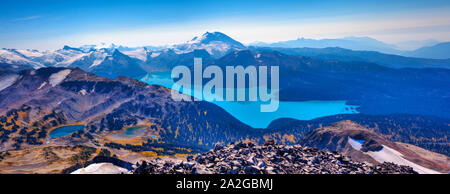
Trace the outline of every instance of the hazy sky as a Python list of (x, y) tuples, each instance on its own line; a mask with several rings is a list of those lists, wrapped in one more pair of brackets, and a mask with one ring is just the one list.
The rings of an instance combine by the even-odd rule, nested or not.
[(334, 0), (306, 1), (270, 1), (266, 0), (244, 1), (224, 0), (220, 1), (208, 0), (187, 0), (183, 1), (167, 0), (156, 1), (148, 0), (129, 0), (121, 2), (109, 0), (71, 1), (67, 0), (47, 1), (0, 0), (0, 48), (58, 49), (65, 45), (79, 46), (84, 44), (113, 43), (128, 46), (161, 45), (184, 42), (207, 31), (220, 31), (244, 43), (259, 41), (271, 42), (294, 39), (301, 37), (310, 38), (334, 38), (350, 36), (369, 36), (388, 43), (396, 43), (404, 41), (434, 39), (441, 41), (450, 41), (450, 0), (418, 0), (398, 1), (394, 0), (368, 1), (338, 1)]

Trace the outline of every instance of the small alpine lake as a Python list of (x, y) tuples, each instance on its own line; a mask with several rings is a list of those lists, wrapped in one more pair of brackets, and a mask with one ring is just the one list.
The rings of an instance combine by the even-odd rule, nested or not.
[(136, 137), (150, 137), (154, 139), (158, 139), (156, 135), (149, 134), (148, 129), (148, 127), (142, 126), (134, 126), (136, 127), (131, 127), (125, 128), (125, 130), (118, 133), (115, 133), (109, 136), (114, 140), (128, 140), (132, 139)]
[(77, 131), (79, 131), (84, 129), (85, 125), (66, 125), (68, 126), (64, 126), (58, 127), (52, 130), (49, 134), (49, 138), (54, 138), (66, 136), (71, 134)]

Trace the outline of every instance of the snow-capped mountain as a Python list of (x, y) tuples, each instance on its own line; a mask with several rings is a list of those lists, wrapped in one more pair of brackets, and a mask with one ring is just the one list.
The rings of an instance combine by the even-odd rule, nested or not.
[(191, 40), (185, 43), (181, 44), (174, 45), (170, 48), (174, 49), (177, 54), (193, 52), (195, 50), (205, 50), (211, 55), (216, 58), (222, 57), (223, 56), (231, 51), (240, 50), (247, 48), (243, 44), (220, 32), (207, 32), (199, 37), (195, 37)]
[(75, 48), (76, 47), (65, 46), (61, 49), (53, 51), (24, 50), (8, 49), (0, 49), (0, 67), (11, 70), (16, 71), (27, 69), (37, 69), (43, 67), (53, 66), (58, 67), (78, 67), (86, 71), (94, 72), (93, 71), (98, 72), (98, 69), (109, 70), (98, 66), (102, 64), (111, 64), (112, 60), (115, 67), (109, 67), (110, 73), (99, 72), (100, 74), (112, 76), (112, 77), (120, 75), (120, 71), (115, 71), (115, 69), (123, 69), (123, 67), (134, 67), (131, 69), (138, 69), (133, 66), (137, 66), (145, 60), (147, 52), (144, 48), (143, 54), (139, 48), (133, 51), (127, 51), (131, 58), (114, 48), (118, 46), (113, 44), (109, 45), (101, 44), (103, 45), (88, 45)]
[[(38, 51), (34, 50), (28, 50), (6, 49), (0, 49), (0, 62), (1, 66), (0, 67), (4, 67), (8, 69), (17, 70), (27, 69), (31, 68), (36, 69), (43, 67), (45, 67), (46, 66), (38, 62), (33, 61), (32, 58), (35, 57), (40, 57), (44, 55)], [(9, 64), (12, 64), (7, 67), (5, 67)]]
[[(87, 64), (92, 64), (86, 68), (85, 66), (81, 68), (90, 72), (104, 77), (115, 78), (118, 76), (125, 76), (131, 78), (138, 78), (145, 75), (147, 73), (142, 67), (144, 62), (136, 58), (133, 58), (123, 53), (116, 49), (112, 50), (100, 49), (101, 50), (91, 53), (91, 56), (93, 56), (94, 62), (89, 61)], [(76, 67), (74, 66), (78, 64), (72, 64), (71, 67)]]
[(63, 49), (56, 51), (59, 53), (63, 53), (71, 60), (67, 60), (63, 62), (61, 62), (55, 65), (56, 66), (73, 67), (79, 67), (85, 70), (87, 70), (96, 66), (103, 62), (106, 58), (107, 56), (111, 55), (112, 51), (111, 49), (103, 48), (99, 49), (91, 48), (87, 51), (84, 50), (79, 48), (73, 48), (65, 46)]
[(31, 69), (29, 68), (37, 69), (43, 67), (51, 66), (62, 67), (68, 67), (80, 61), (90, 61), (91, 64), (87, 65), (87, 67), (101, 63), (110, 51), (109, 49), (102, 49), (96, 50), (95, 48), (91, 48), (87, 51), (86, 47), (75, 48), (67, 46), (64, 46), (64, 48), (53, 51), (24, 50), (14, 49), (0, 49), (0, 63), (4, 64), (5, 67), (8, 66), (8, 69), (14, 70)]
[(113, 43), (108, 44), (106, 43), (99, 43), (101, 44), (84, 45), (78, 48), (79, 49), (85, 52), (88, 52), (94, 50), (106, 49), (111, 50), (116, 49), (122, 46), (118, 45), (117, 45)]
[(130, 50), (120, 51), (124, 54), (129, 56), (130, 57), (138, 59), (142, 61), (146, 61), (149, 54), (151, 55), (151, 51), (144, 47), (143, 48), (139, 48), (132, 50)]
[(52, 66), (59, 67), (78, 67), (86, 71), (93, 72), (109, 77), (120, 75), (124, 72), (130, 73), (125, 76), (138, 75), (125, 68), (130, 68), (134, 70), (149, 70), (162, 69), (167, 70), (166, 63), (175, 64), (190, 64), (193, 58), (196, 54), (205, 58), (219, 58), (232, 51), (247, 49), (243, 44), (220, 32), (206, 32), (202, 36), (196, 37), (186, 43), (163, 47), (129, 47), (113, 44), (107, 44), (103, 43), (99, 44), (85, 45), (78, 47), (65, 46), (61, 49), (53, 51), (24, 50), (8, 49), (0, 49), (0, 68), (5, 68), (15, 71), (19, 71), (25, 69), (35, 69)]

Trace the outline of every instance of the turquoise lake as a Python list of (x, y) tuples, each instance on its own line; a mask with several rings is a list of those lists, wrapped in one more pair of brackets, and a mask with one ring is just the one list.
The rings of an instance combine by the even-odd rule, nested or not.
[(83, 130), (85, 126), (83, 125), (69, 125), (71, 126), (67, 126), (59, 127), (53, 130), (49, 133), (49, 138), (54, 138), (61, 137), (72, 134), (73, 133), (80, 130)]
[[(309, 120), (321, 117), (339, 114), (355, 114), (359, 113), (354, 109), (359, 106), (347, 105), (345, 101), (280, 101), (278, 108), (275, 112), (260, 112), (260, 104), (267, 104), (270, 102), (254, 101), (246, 101), (242, 102), (232, 101), (209, 101), (219, 106), (238, 119), (242, 122), (254, 128), (265, 128), (274, 120), (281, 118), (291, 118), (301, 120)], [(170, 76), (170, 72), (160, 72), (158, 73), (152, 73), (148, 74), (142, 78), (140, 80), (151, 85), (160, 85), (171, 89), (174, 83)], [(200, 91), (194, 91), (192, 96), (199, 98), (202, 95)], [(180, 92), (184, 93), (186, 92), (182, 91)]]

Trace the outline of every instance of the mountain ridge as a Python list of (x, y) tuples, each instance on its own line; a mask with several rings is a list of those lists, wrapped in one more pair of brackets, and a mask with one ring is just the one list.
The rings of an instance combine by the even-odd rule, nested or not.
[(450, 59), (450, 55), (447, 53), (450, 53), (450, 42), (443, 42), (430, 46), (422, 47), (418, 49), (412, 51), (408, 51), (403, 53), (404, 56), (417, 57), (427, 58), (438, 59)]
[[(54, 51), (42, 51), (26, 49), (0, 49), (0, 67), (16, 71), (32, 68), (36, 69), (49, 66), (64, 67), (80, 67), (84, 70), (96, 73), (113, 78), (120, 75), (137, 78), (143, 74), (131, 73), (136, 70), (149, 72), (168, 71), (172, 67), (178, 65), (187, 65), (187, 59), (193, 60), (192, 55), (202, 57), (207, 60), (217, 60), (232, 52), (245, 50), (260, 51), (277, 51), (291, 55), (309, 56), (328, 60), (351, 61), (358, 61), (374, 63), (393, 68), (450, 68), (450, 59), (431, 59), (404, 57), (399, 55), (385, 54), (373, 51), (365, 51), (351, 50), (337, 47), (320, 49), (310, 48), (290, 48), (268, 47), (248, 47), (221, 32), (207, 32), (202, 35), (195, 37), (191, 40), (181, 44), (177, 44), (165, 47), (135, 47), (131, 48), (113, 44), (86, 45), (78, 47), (73, 47), (66, 45), (62, 48)], [(366, 42), (370, 42), (375, 45), (384, 45), (377, 40), (366, 37), (348, 37), (341, 40), (347, 41)], [(130, 57), (126, 59), (122, 55), (117, 59), (112, 58), (115, 64), (113, 65), (107, 60), (111, 60), (110, 55), (119, 52)], [(105, 71), (113, 66), (112, 73)], [(297, 39), (301, 41), (306, 41), (310, 39)], [(195, 54), (203, 51), (206, 54)], [(391, 47), (388, 44), (383, 47)]]
[(448, 159), (441, 162), (436, 161), (429, 158), (426, 159), (402, 146), (388, 140), (368, 129), (356, 123), (347, 120), (334, 123), (326, 127), (315, 129), (307, 134), (300, 140), (301, 144), (305, 146), (316, 147), (322, 150), (336, 151), (345, 155), (346, 155), (359, 162), (368, 162), (374, 164), (390, 162), (412, 166), (416, 172), (428, 174), (429, 173), (434, 174), (438, 172), (447, 173), (450, 171), (450, 163)]

